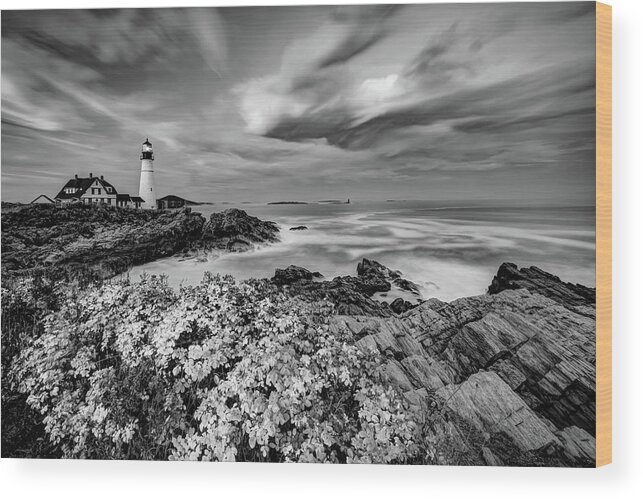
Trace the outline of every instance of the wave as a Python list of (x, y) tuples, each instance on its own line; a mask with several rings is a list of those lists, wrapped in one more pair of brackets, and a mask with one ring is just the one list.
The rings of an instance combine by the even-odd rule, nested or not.
[[(568, 217), (557, 218), (537, 210), (523, 212), (517, 221), (515, 214), (510, 212), (504, 221), (498, 222), (503, 213), (494, 212), (486, 218), (474, 210), (470, 218), (443, 210), (433, 210), (441, 214), (428, 216), (425, 208), (392, 210), (390, 202), (381, 210), (361, 211), (352, 204), (348, 212), (345, 205), (324, 205), (319, 209), (306, 205), (306, 214), (298, 206), (280, 207), (280, 212), (251, 214), (276, 221), (281, 229), (282, 242), (245, 253), (226, 254), (200, 262), (195, 260), (179, 261), (175, 257), (134, 268), (130, 274), (135, 276), (144, 272), (168, 274), (171, 284), (192, 284), (200, 281), (204, 271), (231, 274), (240, 279), (252, 277), (271, 277), (277, 267), (297, 265), (323, 273), (327, 278), (354, 273), (358, 262), (363, 258), (372, 258), (401, 271), (420, 286), (423, 296), (450, 300), (458, 297), (484, 293), (499, 265), (504, 261), (511, 261), (519, 265), (536, 265), (571, 281), (593, 286), (595, 253), (593, 220), (580, 211), (576, 221)], [(305, 231), (289, 231), (288, 227), (305, 224), (309, 229)]]

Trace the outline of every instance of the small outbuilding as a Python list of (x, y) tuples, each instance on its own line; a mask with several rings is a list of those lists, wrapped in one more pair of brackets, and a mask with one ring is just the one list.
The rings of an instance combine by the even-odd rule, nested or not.
[(164, 197), (157, 200), (157, 209), (171, 209), (178, 208), (191, 205), (196, 205), (197, 203), (188, 200), (175, 195), (168, 195)]
[(144, 201), (141, 197), (137, 196), (131, 196), (128, 194), (117, 194), (116, 199), (116, 206), (123, 208), (141, 208), (142, 204)]

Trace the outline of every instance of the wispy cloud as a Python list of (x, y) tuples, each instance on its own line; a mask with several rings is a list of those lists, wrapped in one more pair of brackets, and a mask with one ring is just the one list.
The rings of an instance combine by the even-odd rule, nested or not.
[(593, 191), (593, 3), (515, 4), (241, 8), (73, 10), (61, 11), (4, 11), (2, 19), (2, 75), (3, 197), (57, 190), (51, 179), (62, 179), (76, 172), (101, 171), (134, 192), (138, 177), (138, 146), (147, 135), (156, 145), (160, 188), (200, 198), (246, 196), (262, 199), (300, 194), (323, 197), (364, 196), (495, 196), (526, 184), (531, 198), (568, 195), (571, 183), (586, 177), (573, 192), (587, 200)]
[[(553, 7), (559, 15), (555, 20), (548, 8), (545, 16), (534, 9), (514, 9), (513, 15), (501, 14), (482, 23), (470, 15), (453, 15), (439, 19), (440, 29), (430, 31), (425, 43), (397, 72), (381, 76), (350, 78), (346, 64), (329, 71), (307, 49), (306, 43), (293, 43), (283, 55), (289, 59), (311, 56), (302, 74), (284, 71), (246, 82), (236, 88), (248, 131), (289, 141), (324, 139), (329, 143), (345, 149), (376, 148), (384, 158), (425, 164), (426, 169), (447, 168), (476, 170), (523, 164), (545, 164), (571, 148), (583, 148), (582, 140), (591, 141), (591, 130), (585, 125), (591, 117), (594, 96), (593, 57), (590, 44), (592, 20), (587, 8), (564, 4)], [(577, 40), (555, 34), (559, 52), (548, 53), (552, 41), (542, 43), (527, 61), (516, 48), (526, 34), (546, 29), (545, 21), (553, 23), (557, 30), (575, 31), (584, 30), (588, 46), (578, 54), (570, 50), (577, 47)], [(503, 48), (516, 53), (516, 60), (507, 60), (502, 53)], [(336, 63), (346, 63), (349, 58), (339, 58)], [(529, 137), (519, 137), (522, 131), (529, 133)], [(482, 138), (472, 141), (472, 133)], [(555, 126), (557, 134), (549, 133)], [(371, 45), (361, 45), (366, 51)]]

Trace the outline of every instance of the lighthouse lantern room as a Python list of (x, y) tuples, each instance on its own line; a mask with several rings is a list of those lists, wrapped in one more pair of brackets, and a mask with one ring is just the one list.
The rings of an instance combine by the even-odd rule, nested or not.
[(141, 207), (148, 209), (154, 209), (157, 207), (156, 198), (156, 193), (154, 183), (154, 171), (153, 166), (154, 158), (152, 145), (147, 137), (143, 144), (140, 158), (141, 160), (141, 169), (140, 180), (139, 195), (144, 201)]

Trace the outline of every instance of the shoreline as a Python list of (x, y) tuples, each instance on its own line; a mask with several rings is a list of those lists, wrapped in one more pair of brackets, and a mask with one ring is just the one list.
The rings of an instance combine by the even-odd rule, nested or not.
[[(3, 293), (19, 304), (25, 295), (35, 299), (31, 328), (37, 337), (44, 326), (42, 321), (70, 299), (77, 300), (90, 295), (99, 300), (153, 289), (171, 304), (180, 303), (179, 296), (215, 292), (212, 283), (224, 283), (219, 292), (228, 301), (228, 286), (236, 287), (235, 293), (259, 292), (279, 297), (274, 303), (290, 303), (295, 310), (322, 305), (330, 335), (376, 359), (378, 375), (404, 398), (411, 414), (420, 413), (428, 416), (430, 437), (451, 449), (462, 449), (462, 453), (433, 464), (521, 465), (542, 466), (586, 466), (593, 465), (595, 413), (586, 408), (595, 395), (595, 289), (566, 282), (536, 267), (521, 268), (504, 262), (488, 282), (486, 293), (447, 301), (421, 297), (420, 288), (405, 275), (373, 259), (362, 258), (353, 274), (331, 277), (294, 265), (276, 269), (273, 276), (237, 284), (234, 279), (214, 277), (180, 291), (170, 288), (163, 279), (148, 278), (137, 282), (108, 274), (116, 267), (101, 260), (112, 251), (113, 263), (124, 263), (132, 252), (144, 250), (142, 255), (153, 260), (166, 251), (167, 261), (197, 261), (200, 255), (219, 258), (241, 251), (255, 251), (277, 241), (283, 226), (257, 219), (235, 208), (211, 215), (209, 220), (187, 209), (169, 213), (117, 212), (100, 208), (74, 210), (27, 207), (25, 213), (3, 213), (3, 278)], [(9, 443), (8, 449), (42, 442), (42, 431), (30, 426), (27, 430), (5, 432), (9, 435), (30, 435), (23, 444)], [(26, 398), (13, 390), (6, 395), (7, 411), (27, 411)], [(23, 346), (3, 347), (3, 375), (11, 370), (11, 363)], [(103, 280), (81, 282), (72, 271), (85, 266), (103, 276)], [(24, 335), (25, 312), (19, 307), (12, 333), (5, 338)], [(22, 264), (30, 265), (35, 278), (20, 281), (20, 269), (6, 269), (7, 264)], [(33, 220), (37, 214), (50, 229), (33, 240)], [(66, 269), (70, 271), (37, 276), (38, 269)], [(109, 233), (111, 246), (97, 241)], [(11, 312), (3, 299), (3, 318)], [(158, 247), (159, 236), (165, 240), (169, 246)], [(35, 338), (22, 339), (15, 344), (21, 346)], [(209, 314), (207, 306), (194, 311)], [(469, 441), (473, 430), (477, 443)], [(207, 320), (222, 320), (219, 315)], [(49, 302), (62, 301), (54, 307)], [(56, 452), (55, 447), (42, 452)]]

